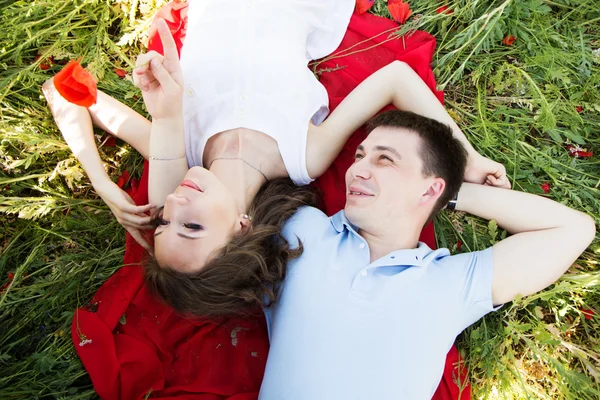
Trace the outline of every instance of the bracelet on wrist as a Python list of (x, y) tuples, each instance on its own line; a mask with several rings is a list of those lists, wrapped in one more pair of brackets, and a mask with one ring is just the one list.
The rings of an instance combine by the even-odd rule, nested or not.
[(182, 159), (186, 157), (184, 154), (183, 156), (173, 157), (159, 157), (149, 156), (150, 160), (161, 161), (169, 161)]

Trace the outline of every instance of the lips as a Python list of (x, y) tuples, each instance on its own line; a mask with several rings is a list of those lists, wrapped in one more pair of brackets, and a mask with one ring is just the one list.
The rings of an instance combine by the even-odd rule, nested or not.
[(363, 196), (365, 197), (370, 196), (374, 196), (374, 195), (365, 189), (359, 188), (360, 187), (350, 186), (348, 190), (348, 195), (351, 196)]
[(187, 187), (200, 192), (203, 192), (195, 183), (190, 180), (183, 180), (180, 184), (180, 186)]

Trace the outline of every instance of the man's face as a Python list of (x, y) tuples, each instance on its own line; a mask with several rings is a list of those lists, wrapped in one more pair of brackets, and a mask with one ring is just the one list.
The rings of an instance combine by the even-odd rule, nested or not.
[(378, 127), (371, 132), (358, 148), (355, 154), (355, 160), (346, 173), (346, 199), (345, 212), (348, 219), (360, 228), (382, 232), (393, 231), (396, 224), (403, 218), (417, 218), (426, 220), (439, 196), (439, 185), (444, 185), (442, 178), (424, 177), (422, 173), (423, 165), (420, 155), (421, 140), (417, 134), (403, 128)]

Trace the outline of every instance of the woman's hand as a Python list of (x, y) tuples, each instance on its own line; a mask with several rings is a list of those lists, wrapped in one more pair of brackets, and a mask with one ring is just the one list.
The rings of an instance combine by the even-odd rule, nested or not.
[(175, 42), (165, 21), (161, 19), (157, 22), (159, 34), (164, 48), (164, 56), (154, 51), (141, 55), (137, 59), (133, 76), (134, 84), (141, 89), (147, 109), (154, 119), (163, 119), (176, 118), (182, 114), (183, 75)]
[(150, 253), (152, 253), (152, 248), (144, 238), (140, 230), (146, 230), (154, 228), (151, 223), (152, 217), (145, 214), (154, 207), (150, 204), (142, 206), (137, 206), (129, 195), (113, 182), (108, 180), (98, 184), (94, 184), (94, 188), (98, 194), (108, 206), (119, 222), (131, 235), (136, 241)]
[(487, 185), (504, 188), (512, 188), (507, 176), (505, 167), (500, 163), (496, 162), (477, 153), (469, 156), (466, 167), (464, 180), (467, 182)]

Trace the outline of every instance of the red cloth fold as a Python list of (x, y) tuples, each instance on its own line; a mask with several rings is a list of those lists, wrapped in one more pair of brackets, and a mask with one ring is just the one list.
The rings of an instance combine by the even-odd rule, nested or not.
[[(184, 319), (152, 297), (145, 288), (140, 263), (144, 256), (144, 250), (127, 234), (124, 267), (120, 268), (98, 291), (88, 305), (76, 310), (72, 325), (72, 338), (78, 354), (91, 377), (94, 387), (102, 399), (140, 399), (150, 393), (149, 398), (212, 400), (253, 400), (257, 398), (268, 352), (268, 340), (264, 317), (251, 320), (224, 318), (217, 321)], [(384, 43), (367, 51), (323, 62), (316, 69), (344, 67), (332, 72), (324, 72), (319, 76), (330, 94), (330, 106), (333, 110), (355, 86), (378, 69), (396, 59), (407, 61), (434, 91), (435, 83), (429, 64), (435, 47), (435, 39), (427, 33), (417, 31), (413, 36), (387, 41), (388, 35), (382, 35), (352, 50), (369, 47), (376, 43)], [(331, 214), (341, 209), (345, 201), (344, 174), (351, 162), (356, 147), (365, 136), (362, 128), (352, 136), (332, 166), (315, 184), (323, 193), (326, 213)], [(397, 25), (392, 21), (368, 14), (352, 17), (348, 30), (339, 49), (344, 49)], [(459, 398), (458, 377), (466, 376), (466, 370), (453, 368), (460, 358), (454, 346), (448, 355), (443, 379), (434, 397), (434, 400), (470, 399), (470, 387), (466, 388)], [(185, 32), (185, 7), (180, 3), (170, 3), (160, 11), (160, 15), (172, 18), (170, 26), (178, 32)], [(147, 162), (134, 199), (139, 204), (147, 204), (148, 168)], [(430, 223), (420, 238), (431, 247), (435, 247), (433, 227)], [(149, 50), (161, 50), (154, 33)], [(184, 34), (178, 34), (181, 43)], [(436, 93), (442, 102), (442, 93)]]

